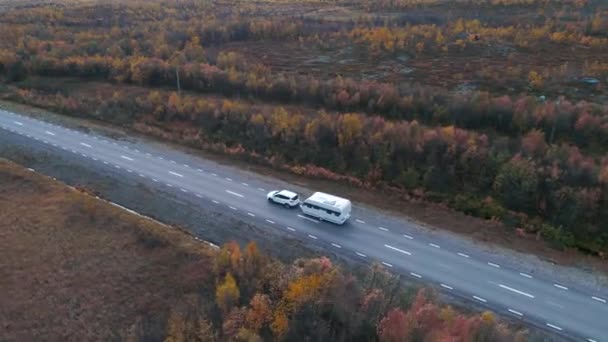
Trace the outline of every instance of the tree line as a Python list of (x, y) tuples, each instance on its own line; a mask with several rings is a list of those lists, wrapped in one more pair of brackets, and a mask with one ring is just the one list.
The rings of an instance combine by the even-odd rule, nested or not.
[(524, 332), (515, 333), (502, 324), (489, 311), (479, 314), (465, 315), (450, 307), (437, 302), (432, 291), (415, 289), (403, 283), (400, 277), (389, 273), (381, 266), (375, 265), (359, 274), (349, 274), (326, 258), (300, 259), (289, 265), (278, 262), (263, 255), (252, 242), (242, 249), (235, 242), (224, 245), (215, 257), (211, 278), (212, 291), (204, 291), (197, 300), (189, 300), (183, 305), (177, 305), (167, 319), (166, 342), (199, 341), (293, 341), (307, 339), (321, 341), (368, 341), (393, 342), (419, 340), (436, 341), (442, 340), (479, 342), (522, 341), (527, 337)]

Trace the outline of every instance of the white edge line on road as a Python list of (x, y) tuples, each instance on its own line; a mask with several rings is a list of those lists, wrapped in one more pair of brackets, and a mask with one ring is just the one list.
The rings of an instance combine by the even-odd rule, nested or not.
[(308, 237), (312, 239), (316, 240), (319, 238), (313, 235), (309, 234), (308, 234)]
[(184, 176), (180, 174), (173, 171), (169, 171), (168, 170), (169, 174), (182, 178), (184, 177)]
[(379, 226), (378, 229), (383, 231), (387, 232), (390, 230), (384, 227), (380, 226)]
[(520, 312), (512, 309), (508, 309), (508, 311), (514, 314), (519, 316), (523, 316), (524, 315)]
[(563, 329), (561, 327), (548, 323), (545, 324), (550, 327), (559, 331), (562, 331)]
[(469, 258), (469, 255), (459, 252), (458, 254), (457, 252), (458, 255), (465, 258)]
[(454, 289), (452, 287), (442, 283), (441, 282), (440, 286), (447, 289), (452, 290)]
[(298, 214), (297, 216), (303, 219), (304, 219), (317, 223), (319, 223), (319, 221), (305, 216), (301, 215)]
[(275, 222), (271, 220), (267, 219), (265, 221), (271, 224), (275, 224)]
[(255, 214), (251, 213), (247, 213), (249, 216), (254, 217), (255, 217)]
[(473, 298), (479, 301), (486, 303), (488, 301), (482, 298), (477, 296), (473, 296)]
[(440, 246), (436, 244), (432, 243), (429, 243), (429, 246), (436, 248), (440, 248)]
[(403, 238), (404, 237), (408, 239), (412, 240), (415, 239), (411, 236), (406, 234), (403, 234)]
[(385, 247), (390, 249), (407, 255), (409, 256), (413, 255), (409, 252), (395, 247), (385, 244)]
[(366, 258), (366, 255), (359, 252), (355, 252), (355, 254), (363, 258)]
[(355, 220), (355, 221), (362, 224), (365, 224), (366, 222), (362, 220), (358, 219)]
[(88, 148), (91, 148), (92, 146), (88, 144), (82, 142), (79, 144)]
[(337, 248), (341, 248), (341, 246), (335, 243), (331, 243), (331, 245)]
[(122, 155), (120, 157), (123, 159), (130, 161), (133, 161), (133, 159)]
[(410, 276), (411, 275), (417, 278), (421, 279), (422, 277), (422, 276), (416, 273), (412, 272), (410, 272)]
[(527, 297), (531, 298), (535, 298), (535, 296), (525, 292), (518, 290), (502, 284), (498, 284), (498, 286), (502, 288)]
[(521, 273), (518, 273), (522, 276), (530, 279), (533, 278), (532, 276), (524, 273), (519, 272)]
[(488, 265), (496, 268), (501, 268), (501, 266), (497, 264), (491, 262), (487, 262)]
[(603, 303), (607, 303), (608, 302), (604, 299), (599, 297), (594, 296), (590, 297), (595, 300)]
[(554, 283), (554, 285), (553, 283), (554, 287), (564, 290), (568, 290), (568, 288), (562, 285)]
[(392, 268), (394, 266), (391, 264), (383, 261), (382, 264), (388, 267)]
[(294, 232), (296, 231), (294, 228), (290, 227), (286, 227), (287, 230)]
[(240, 194), (229, 190), (225, 190), (227, 193), (241, 198), (244, 198), (244, 196)]

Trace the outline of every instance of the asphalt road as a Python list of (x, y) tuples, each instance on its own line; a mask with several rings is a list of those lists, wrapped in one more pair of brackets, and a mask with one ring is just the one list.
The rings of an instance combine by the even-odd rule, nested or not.
[(151, 145), (137, 145), (79, 132), (20, 115), (0, 110), (0, 132), (17, 134), (35, 140), (48, 147), (99, 163), (99, 167), (110, 167), (125, 173), (125, 177), (138, 177), (152, 186), (170, 188), (184, 196), (195, 198), (204, 206), (210, 206), (219, 211), (232, 211), (239, 214), (245, 220), (288, 232), (299, 238), (370, 262), (377, 261), (394, 271), (441, 287), (444, 291), (488, 307), (502, 314), (514, 317), (564, 336), (584, 341), (608, 341), (608, 296), (605, 288), (591, 290), (583, 286), (555, 281), (545, 276), (538, 276), (493, 259), (491, 255), (474, 249), (463, 249), (461, 245), (433, 239), (432, 235), (423, 234), (409, 222), (354, 205), (351, 220), (341, 227), (303, 216), (299, 209), (288, 209), (266, 202), (266, 192), (275, 189), (277, 183), (253, 178), (243, 178), (239, 172), (198, 159), (194, 160), (182, 152), (159, 149)]

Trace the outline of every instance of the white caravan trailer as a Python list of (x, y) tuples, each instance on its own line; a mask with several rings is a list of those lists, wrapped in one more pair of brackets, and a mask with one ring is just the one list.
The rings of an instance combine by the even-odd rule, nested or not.
[(300, 206), (304, 214), (326, 221), (342, 225), (350, 217), (351, 209), (351, 202), (347, 199), (320, 192), (316, 192), (304, 201)]

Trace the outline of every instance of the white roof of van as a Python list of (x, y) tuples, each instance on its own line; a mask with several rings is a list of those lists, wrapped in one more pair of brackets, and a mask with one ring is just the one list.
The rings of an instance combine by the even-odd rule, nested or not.
[(339, 197), (332, 195), (320, 192), (316, 192), (306, 200), (308, 200), (339, 208), (345, 208), (351, 205), (350, 200)]

